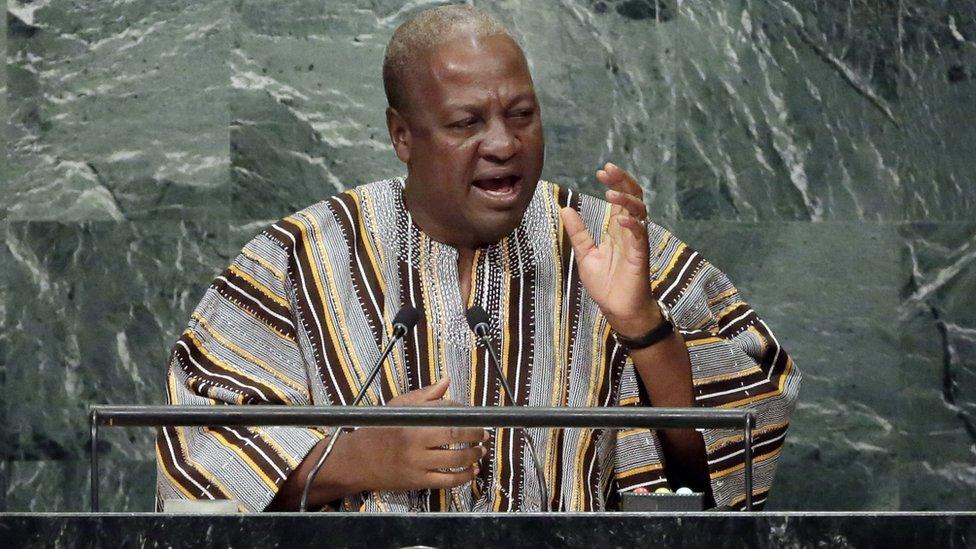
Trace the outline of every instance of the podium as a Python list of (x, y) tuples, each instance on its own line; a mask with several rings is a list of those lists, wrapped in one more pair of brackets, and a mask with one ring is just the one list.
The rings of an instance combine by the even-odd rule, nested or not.
[(424, 407), (290, 406), (239, 405), (235, 406), (92, 406), (90, 413), (91, 443), (90, 449), (91, 485), (90, 500), (92, 512), (99, 511), (98, 486), (98, 439), (100, 427), (217, 426), (301, 426), (354, 427), (385, 426), (422, 427), (619, 428), (714, 428), (743, 429), (744, 455), (745, 511), (752, 511), (752, 430), (755, 426), (755, 418), (750, 410), (682, 408), (595, 408), (573, 407)]
[[(302, 546), (453, 547), (464, 546), (549, 547), (633, 547), (646, 545), (676, 547), (972, 547), (976, 540), (976, 513), (970, 512), (707, 512), (639, 512), (482, 514), (466, 513), (379, 514), (351, 513), (276, 513), (201, 515), (150, 513), (0, 513), (0, 531), (5, 547), (91, 547), (142, 546), (207, 547), (220, 546)], [(744, 436), (751, 439), (752, 417), (748, 412), (671, 409), (490, 408), (343, 408), (234, 406), (193, 408), (99, 406), (91, 409), (93, 449), (100, 428), (176, 425), (419, 425), (595, 427), (687, 427), (691, 425), (744, 429)], [(92, 486), (92, 506), (97, 509), (97, 489)], [(92, 453), (92, 468), (97, 472), (97, 454)]]
[(5, 547), (305, 547), (540, 547), (780, 547), (890, 547), (959, 548), (972, 547), (976, 536), (976, 513), (784, 513), (708, 512), (704, 513), (596, 513), (498, 514), (479, 515), (444, 513), (391, 515), (350, 513), (266, 513), (246, 515), (174, 515), (153, 513), (14, 514), (0, 515), (0, 530)]

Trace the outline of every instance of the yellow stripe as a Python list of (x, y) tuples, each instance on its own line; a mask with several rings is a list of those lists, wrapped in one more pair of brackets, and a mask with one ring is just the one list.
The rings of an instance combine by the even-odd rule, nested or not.
[(261, 318), (249, 307), (235, 299), (224, 296), (220, 296), (236, 306), (241, 312), (246, 314), (265, 327), (272, 334), (276, 336), (280, 339), (289, 343), (294, 344), (295, 340), (291, 335), (283, 332), (271, 325), (265, 320)]
[[(219, 333), (204, 317), (195, 312), (190, 317), (196, 319), (201, 326), (222, 345), (236, 353), (240, 356), (264, 370), (286, 385), (311, 399), (307, 388), (299, 385), (285, 376), (276, 368), (259, 359)], [(278, 392), (274, 387), (270, 387), (282, 398), (282, 402), (288, 404), (294, 404), (293, 400), (288, 398), (282, 393)]]
[[(594, 326), (591, 336), (591, 355), (595, 364), (591, 364), (588, 382), (589, 389), (585, 406), (594, 407), (599, 404), (597, 400), (602, 387), (606, 371), (605, 350), (603, 345), (610, 333), (609, 324), (597, 321)], [(571, 507), (581, 510), (585, 507), (582, 500), (586, 491), (585, 454), (592, 441), (593, 433), (592, 429), (587, 429), (583, 432), (576, 450), (575, 460), (577, 473), (574, 483), (575, 487)], [(608, 216), (604, 223), (610, 222)]]
[[(401, 387), (396, 381), (393, 368), (399, 372), (401, 379), (406, 379), (406, 371), (405, 360), (401, 353), (393, 352), (391, 356), (392, 360), (384, 364), (384, 375), (394, 397), (401, 394)], [(380, 273), (381, 266), (390, 264), (383, 248), (374, 246), (371, 237), (371, 233), (364, 228), (363, 233), (368, 241), (367, 251), (374, 263), (373, 267), (385, 296), (386, 288), (386, 278)], [(361, 211), (369, 211), (371, 219), (377, 219), (374, 202), (356, 193), (354, 197), (360, 205)], [(361, 214), (359, 221), (363, 227), (364, 218)], [(373, 256), (378, 257), (378, 262)], [(409, 386), (404, 389), (409, 390)]]
[(202, 476), (211, 484), (217, 487), (221, 492), (229, 496), (234, 494), (229, 490), (208, 470), (195, 461), (191, 459), (186, 449), (189, 448), (184, 431), (185, 428), (176, 428), (175, 430), (179, 444), (183, 450), (181, 453), (183, 458), (187, 465), (191, 467)]
[[(554, 271), (555, 278), (553, 302), (553, 338), (552, 349), (557, 350), (565, 349), (565, 329), (561, 318), (563, 295), (563, 286), (562, 271), (559, 267), (560, 256), (565, 234), (564, 224), (558, 210), (559, 206), (558, 197), (560, 188), (554, 184), (551, 188), (550, 200), (547, 205), (556, 227), (556, 236), (553, 240), (553, 251), (556, 267)], [(555, 452), (556, 435), (557, 431), (549, 429), (545, 449), (545, 461), (544, 474), (549, 485), (557, 485), (560, 479), (556, 479), (556, 461), (561, 458)], [(560, 406), (563, 377), (566, 369), (565, 354), (561, 352), (554, 352), (554, 365), (553, 384), (550, 399), (550, 406)]]
[(654, 255), (656, 257), (660, 256), (666, 248), (668, 243), (673, 236), (668, 230), (664, 230), (661, 238), (656, 248)]
[(615, 473), (615, 478), (620, 479), (626, 478), (640, 474), (654, 471), (663, 470), (662, 466), (658, 464), (650, 464), (648, 465), (642, 466), (626, 470), (622, 472)]
[(233, 274), (245, 280), (264, 295), (286, 309), (290, 310), (288, 302), (279, 296), (273, 291), (265, 285), (260, 282), (251, 275), (232, 264), (229, 269)]
[[(476, 381), (479, 377), (480, 372), (478, 371), (477, 364), (478, 347), (475, 345), (471, 345), (470, 356), (471, 372), (469, 377), (470, 381), (469, 387), (471, 404), (476, 406), (480, 401), (476, 392)], [(470, 308), (474, 304), (474, 300), (476, 291), (476, 268), (472, 267), (469, 282), (469, 294), (461, 297), (466, 300), (466, 308)], [(473, 265), (477, 265), (481, 254), (481, 250), (475, 250), (473, 261)], [(500, 428), (495, 430), (500, 433)]]
[[(233, 493), (229, 490), (204, 468), (190, 458), (185, 449), (189, 447), (186, 442), (183, 432), (183, 428), (176, 428), (175, 431), (179, 444), (184, 450), (179, 452), (187, 465), (195, 470), (212, 484), (216, 486), (225, 494), (230, 495)], [(182, 389), (177, 384), (177, 380), (171, 368), (166, 378), (170, 394), (169, 399), (169, 404), (184, 405), (183, 399), (179, 398), (178, 394), (188, 389)], [(175, 485), (190, 499), (196, 499), (196, 496), (188, 492), (172, 477), (164, 465), (161, 468)], [(238, 394), (238, 398), (242, 401), (243, 397)], [(157, 453), (159, 452), (158, 441), (157, 439)], [(214, 399), (208, 399), (215, 403)], [(162, 464), (165, 462), (159, 461), (157, 462)]]
[[(379, 270), (380, 263), (377, 262), (377, 251), (364, 224), (363, 216), (359, 215), (356, 220), (360, 234), (360, 242), (362, 242), (369, 258), (369, 265), (365, 266), (371, 271), (379, 284), (381, 293), (386, 294), (386, 282)], [(364, 206), (358, 193), (350, 190), (349, 194), (357, 205), (357, 209), (362, 212)]]
[(618, 406), (629, 406), (638, 404), (640, 401), (638, 396), (633, 396), (631, 397), (627, 397), (619, 401)]
[(161, 443), (157, 438), (156, 449), (156, 458), (159, 465), (158, 469), (162, 471), (169, 480), (171, 485), (184, 495), (188, 499), (197, 499), (198, 496), (187, 490), (170, 472), (165, 461), (163, 461), (162, 453), (160, 447)]
[[(500, 292), (499, 303), (500, 313), (498, 319), (508, 319), (512, 313), (509, 309), (509, 305), (513, 289), (513, 277), (504, 275), (502, 291)], [(507, 381), (509, 370), (509, 366), (512, 360), (509, 343), (511, 340), (512, 334), (508, 332), (508, 325), (501, 325), (501, 368), (504, 377)], [(508, 273), (512, 272), (508, 263), (510, 250), (507, 241), (501, 242), (501, 255), (503, 259), (503, 272)], [(509, 402), (510, 405), (516, 406), (516, 402)], [(512, 390), (517, 392), (517, 386)], [(505, 390), (500, 388), (503, 395)]]
[(678, 260), (687, 247), (682, 241), (678, 245), (668, 263), (661, 271), (656, 279), (652, 281), (652, 289), (657, 290), (668, 276), (675, 268)]
[(259, 465), (255, 462), (236, 444), (222, 434), (215, 431), (206, 426), (203, 430), (212, 435), (215, 440), (220, 444), (237, 454), (250, 468), (254, 472), (261, 478), (270, 489), (277, 491), (278, 486), (263, 470)]
[[(368, 265), (362, 266), (373, 274), (379, 286), (379, 292), (385, 297), (387, 290), (385, 277), (380, 272), (380, 263), (376, 260), (381, 251), (375, 246), (370, 233), (365, 226), (364, 216), (360, 213), (355, 220), (359, 233), (359, 240), (362, 244), (368, 257)], [(391, 395), (396, 396), (400, 393), (396, 385), (392, 370), (391, 361), (385, 361), (384, 366), (384, 375), (387, 381), (387, 386), (391, 388)], [(352, 190), (347, 193), (354, 201), (359, 212), (365, 211), (367, 204), (356, 190)], [(383, 387), (378, 387), (374, 391), (376, 399), (377, 403)], [(385, 307), (385, 303), (376, 303), (381, 307)], [(367, 284), (366, 279), (362, 283)], [(381, 316), (384, 311), (380, 311)]]
[(249, 259), (257, 263), (270, 272), (274, 277), (280, 281), (284, 281), (285, 277), (284, 273), (274, 266), (264, 258), (257, 253), (251, 251), (246, 247), (242, 250), (242, 254)]
[(710, 336), (698, 339), (686, 339), (685, 342), (687, 347), (694, 347), (717, 343), (726, 341), (724, 338)]
[[(711, 480), (716, 480), (730, 475), (736, 472), (744, 470), (744, 463), (737, 464), (738, 465), (717, 471), (709, 475)], [(770, 452), (754, 457), (753, 462), (753, 469), (759, 464), (775, 457), (780, 454), (783, 448), (781, 445), (780, 447)]]
[(761, 369), (757, 366), (753, 365), (746, 369), (730, 373), (718, 374), (694, 379), (693, 384), (697, 387), (703, 385), (745, 377), (755, 374), (757, 372), (761, 372)]
[(649, 429), (645, 428), (634, 428), (630, 429), (619, 430), (617, 433), (617, 441), (627, 438), (635, 436), (645, 436), (649, 435)]
[(748, 398), (721, 405), (720, 408), (734, 408), (741, 407), (756, 401), (774, 398), (782, 393), (785, 386), (785, 382), (793, 368), (793, 362), (791, 358), (787, 357), (788, 361), (783, 373), (777, 383), (776, 390), (752, 396)]
[(494, 459), (493, 476), (495, 489), (493, 507), (493, 512), (499, 512), (503, 498), (506, 499), (501, 492), (502, 485), (501, 472), (502, 467), (497, 464), (502, 463), (503, 456), (502, 451), (505, 434), (507, 434), (508, 429), (500, 428), (495, 429), (496, 437), (496, 442), (494, 450)]
[[(727, 290), (709, 298), (708, 303), (710, 306), (720, 302), (738, 293), (737, 289), (733, 287)], [(742, 304), (740, 302), (735, 305)]]
[[(731, 444), (743, 442), (742, 441), (744, 437), (742, 434), (732, 435), (718, 439), (706, 447), (706, 453), (710, 454)], [(780, 429), (788, 425), (788, 422), (782, 422), (767, 426), (760, 429), (753, 429), (753, 437), (754, 441), (758, 437), (773, 430)]]
[[(439, 338), (436, 344), (436, 355), (439, 362), (439, 369), (442, 377), (448, 376), (447, 364), (448, 364), (446, 338)], [(446, 303), (445, 293), (446, 289), (445, 284), (452, 284), (454, 281), (443, 281), (438, 277), (434, 277), (434, 280), (425, 283), (432, 283), (439, 303)], [(439, 246), (435, 248), (435, 254), (433, 261), (433, 265), (439, 265), (440, 258), (443, 248)], [(457, 394), (456, 388), (452, 393), (461, 401), (461, 396)]]
[[(321, 262), (315, 260), (315, 256), (312, 249), (313, 239), (309, 237), (307, 229), (303, 223), (296, 222), (303, 236), (303, 241), (316, 285), (316, 289), (323, 307), (323, 315), (334, 351), (339, 361), (339, 368), (346, 380), (348, 386), (353, 390), (357, 385), (357, 381), (365, 374), (354, 363), (350, 369), (350, 359), (345, 352), (351, 346), (343, 345), (338, 338), (338, 331), (329, 312), (333, 312), (339, 316), (338, 321), (346, 327), (342, 306), (334, 283), (335, 279), (332, 267), (323, 244), (323, 238), (319, 225), (313, 217), (304, 212), (298, 212), (311, 226), (314, 233), (314, 242), (321, 255)], [(326, 287), (323, 283), (318, 267), (319, 262), (325, 268), (326, 276), (332, 283), (327, 286), (332, 298), (331, 303), (326, 297), (324, 293)]]
[(189, 330), (185, 332), (194, 344), (197, 349), (202, 353), (211, 361), (223, 369), (232, 372), (261, 387), (265, 387), (271, 391), (283, 402), (290, 402), (286, 395), (272, 385), (268, 385), (261, 380), (237, 368), (216, 356), (207, 349), (205, 347), (194, 332)]
[[(291, 469), (296, 468), (300, 463), (271, 437), (266, 435), (267, 431), (263, 429), (253, 429), (251, 432), (255, 433), (262, 440), (274, 449), (278, 456), (285, 460)], [(305, 430), (309, 432), (320, 440), (324, 439), (324, 435), (315, 429), (306, 428)], [(301, 459), (305, 459), (303, 455)]]
[[(430, 381), (435, 383), (438, 378), (436, 354), (433, 352), (437, 345), (434, 341), (434, 330), (427, 330), (426, 335), (426, 342), (428, 351), (426, 367)], [(421, 275), (420, 287), (422, 299), (425, 304), (432, 303), (432, 298), (429, 291), (429, 284), (427, 284), (424, 275)], [(431, 259), (429, 255), (430, 246), (422, 246), (419, 252), (419, 265), (437, 264), (435, 263), (430, 263)]]

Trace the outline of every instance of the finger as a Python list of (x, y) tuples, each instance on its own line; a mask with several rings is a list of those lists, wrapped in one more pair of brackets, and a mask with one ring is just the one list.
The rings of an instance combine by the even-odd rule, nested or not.
[(619, 216), (615, 220), (621, 228), (624, 256), (628, 263), (632, 264), (639, 268), (646, 268), (649, 254), (646, 228), (637, 219), (627, 216)]
[(396, 397), (389, 402), (389, 405), (398, 406), (407, 406), (425, 404), (439, 400), (446, 392), (449, 386), (449, 378), (445, 376), (432, 385), (411, 391)]
[(421, 460), (421, 464), (427, 471), (450, 469), (467, 468), (478, 462), (486, 455), (487, 451), (485, 447), (479, 445), (467, 448), (459, 449), (435, 449), (427, 451)]
[(640, 220), (646, 218), (646, 208), (642, 200), (633, 195), (612, 190), (606, 190), (607, 201), (615, 205), (619, 206), (630, 215)]
[(449, 388), (450, 380), (448, 376), (445, 376), (432, 385), (420, 389), (422, 398), (422, 402), (426, 402), (437, 401), (443, 398)]
[(560, 209), (560, 215), (565, 229), (570, 239), (571, 244), (579, 259), (588, 256), (596, 247), (593, 238), (578, 212), (568, 207)]
[[(636, 179), (630, 173), (616, 165), (608, 162), (601, 171), (605, 174), (608, 181), (612, 182), (611, 188), (636, 196), (643, 200), (643, 191)], [(598, 179), (600, 179), (600, 175), (598, 171)]]
[(424, 437), (424, 443), (427, 448), (436, 448), (451, 444), (474, 444), (484, 442), (489, 438), (486, 429), (475, 428), (451, 427), (449, 428), (435, 428), (425, 429), (423, 433)]
[(427, 472), (424, 478), (424, 487), (433, 489), (450, 488), (462, 485), (475, 479), (480, 469), (472, 467), (460, 472)]

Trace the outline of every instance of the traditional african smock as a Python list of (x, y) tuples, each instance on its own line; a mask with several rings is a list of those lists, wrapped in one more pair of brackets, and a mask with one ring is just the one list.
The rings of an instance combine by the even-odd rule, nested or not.
[[(464, 309), (476, 303), (489, 312), (504, 371), (519, 406), (648, 406), (628, 353), (615, 342), (608, 323), (579, 281), (573, 252), (557, 211), (567, 205), (579, 211), (598, 242), (609, 221), (609, 203), (541, 181), (522, 221), (512, 235), (476, 252), (468, 302), (460, 295), (456, 248), (431, 240), (412, 221), (402, 201), (402, 178), (366, 184), (318, 203), (270, 225), (246, 245), (230, 266), (213, 281), (172, 350), (167, 373), (168, 401), (174, 405), (346, 405), (352, 401), (389, 336), (389, 323), (405, 303), (423, 311), (418, 325), (395, 349), (367, 396), (374, 406), (450, 375), (449, 398), (473, 406), (498, 406), (503, 397), (484, 348), (477, 345), (464, 319)], [(686, 340), (691, 361), (696, 407), (751, 408), (758, 419), (753, 441), (754, 502), (761, 507), (770, 488), (801, 376), (765, 322), (753, 311), (724, 274), (665, 229), (652, 223), (649, 227), (651, 290)], [(289, 474), (328, 431), (293, 427), (161, 428), (157, 439), (158, 505), (169, 498), (238, 500), (242, 510), (263, 511)], [(652, 430), (565, 429), (528, 429), (537, 445), (553, 510), (603, 510), (614, 506), (622, 492), (645, 486), (651, 491), (666, 484), (660, 440)], [(360, 509), (367, 511), (511, 511), (540, 509), (540, 491), (523, 429), (494, 429), (477, 481), (451, 490), (363, 494)], [(717, 505), (744, 506), (742, 431), (704, 429), (710, 482)]]

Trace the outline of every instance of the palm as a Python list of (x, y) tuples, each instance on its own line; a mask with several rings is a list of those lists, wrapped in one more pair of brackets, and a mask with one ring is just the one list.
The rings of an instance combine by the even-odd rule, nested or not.
[(620, 226), (621, 207), (614, 206), (607, 232), (599, 245), (577, 256), (577, 265), (581, 281), (593, 300), (604, 309), (610, 311), (622, 311), (635, 301), (634, 296), (648, 288), (648, 273), (646, 253), (642, 253), (635, 238)]
[(582, 284), (607, 318), (613, 323), (633, 324), (634, 320), (647, 315), (649, 311), (656, 310), (656, 305), (650, 295), (648, 259), (648, 243), (645, 227), (640, 223), (646, 216), (641, 189), (628, 173), (609, 163), (606, 169), (597, 172), (598, 179), (608, 187), (607, 199), (613, 204), (607, 229), (599, 245), (595, 245), (594, 239), (577, 212), (567, 208), (560, 213), (576, 255), (577, 266)]

